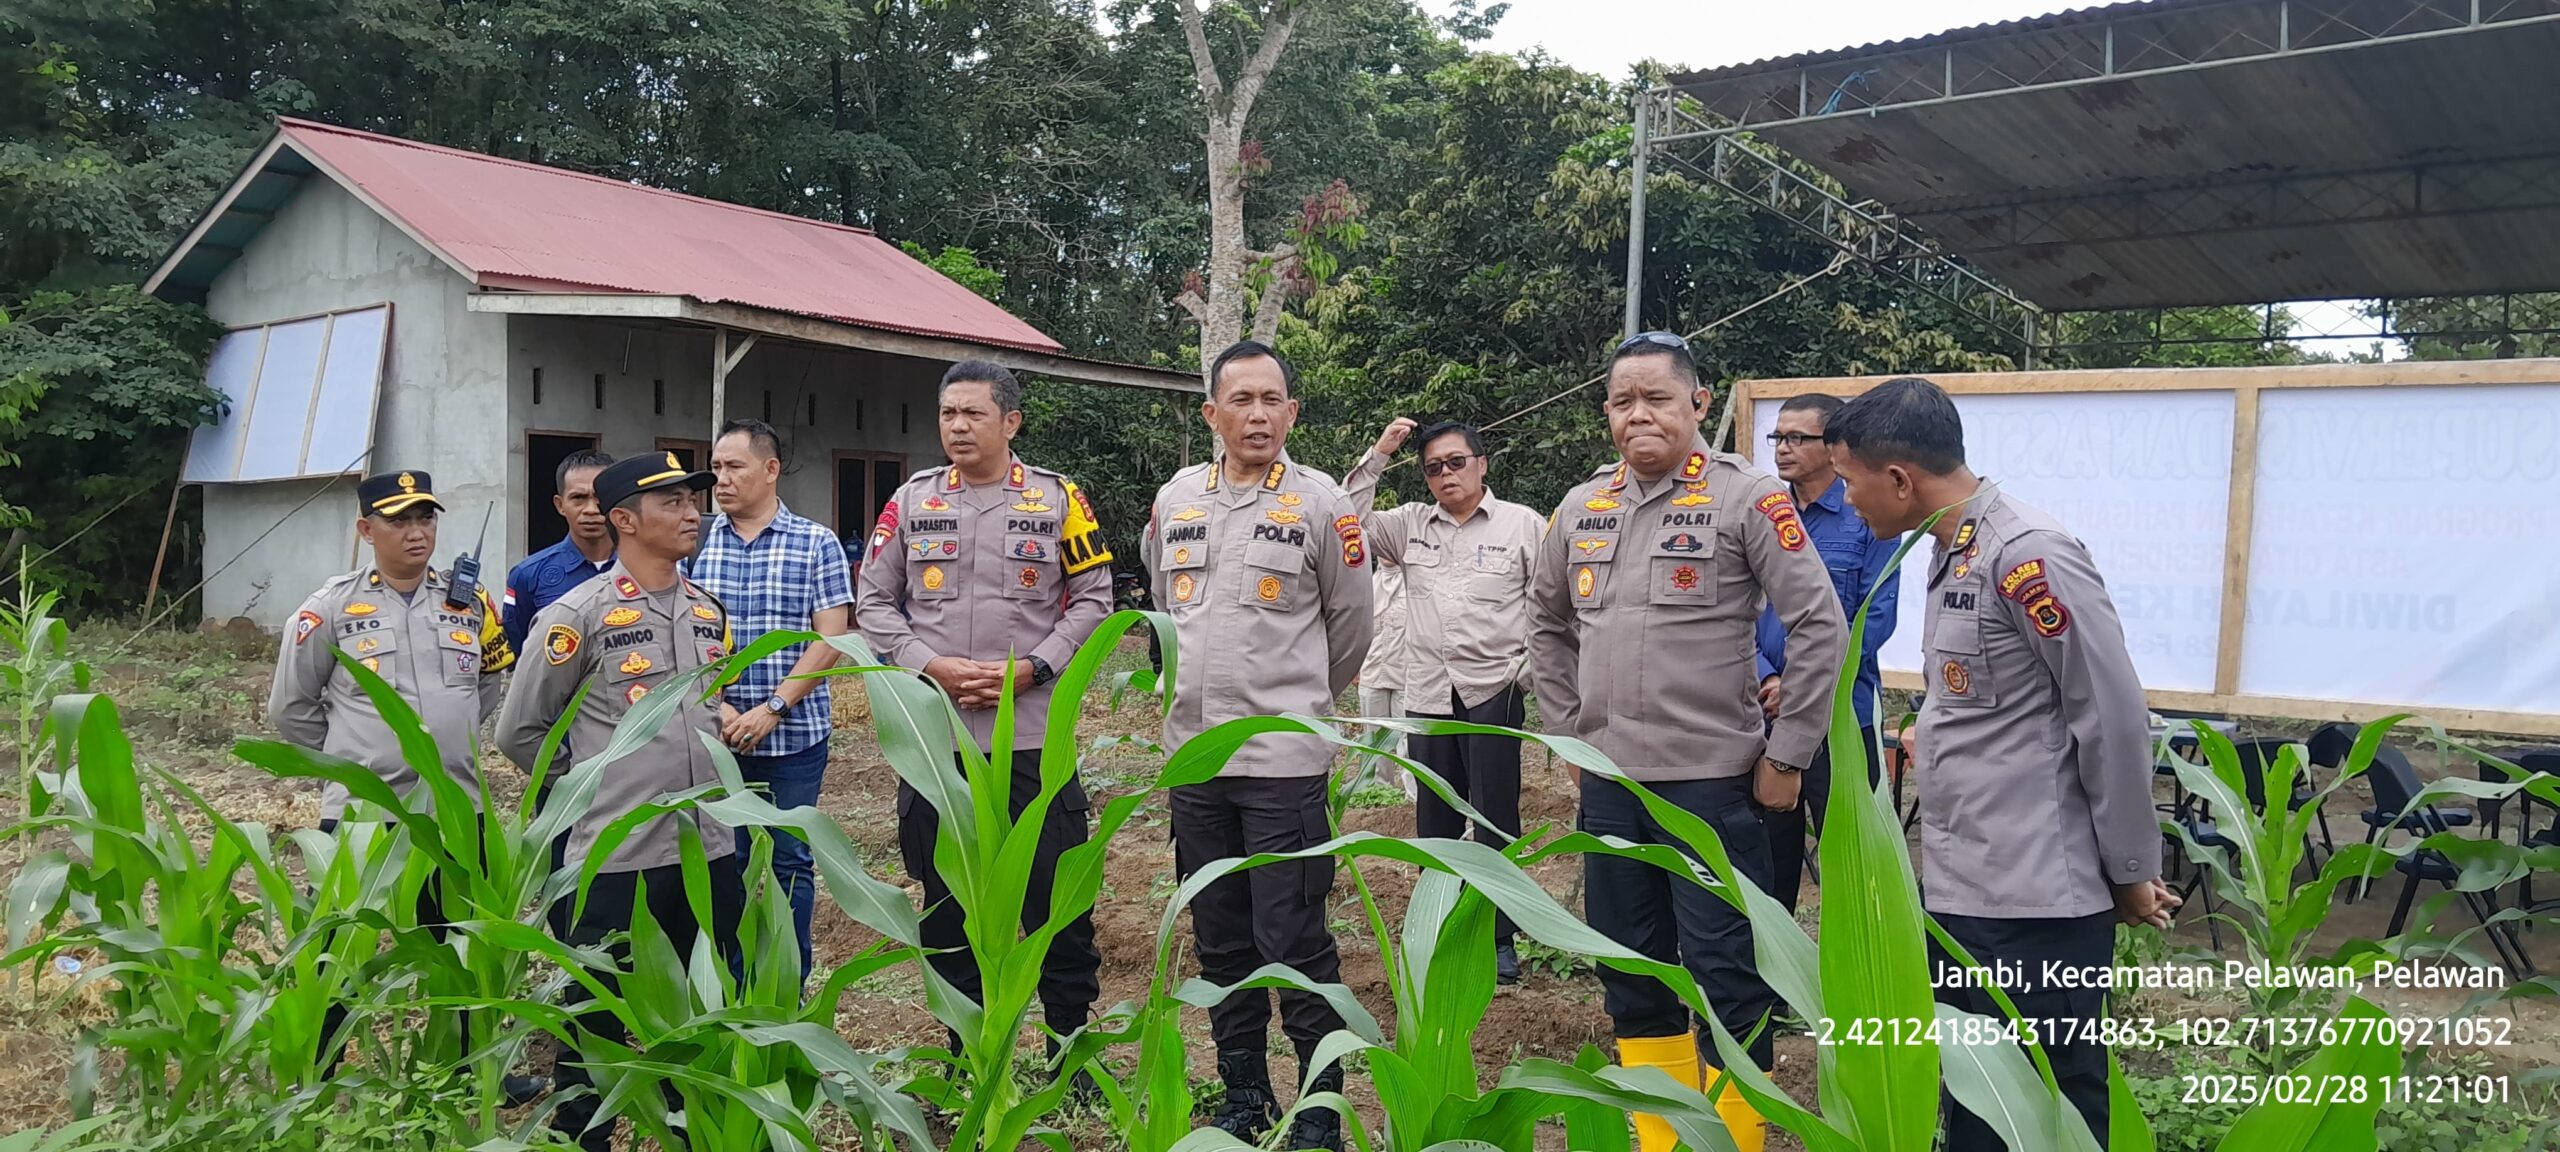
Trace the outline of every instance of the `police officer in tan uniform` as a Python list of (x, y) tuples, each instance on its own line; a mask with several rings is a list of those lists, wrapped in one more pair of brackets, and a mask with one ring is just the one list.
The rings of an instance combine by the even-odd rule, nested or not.
[[(1567, 494), (1546, 531), (1533, 581), (1530, 668), (1549, 730), (1583, 737), (1646, 787), (1712, 824), (1737, 868), (1765, 889), (1772, 863), (1758, 809), (1789, 809), (1796, 803), (1799, 772), (1821, 742), (1847, 632), (1827, 571), (1809, 544), (1784, 483), (1737, 456), (1713, 451), (1698, 431), (1706, 397), (1684, 341), (1667, 333), (1645, 333), (1620, 346), (1609, 365), (1605, 411), (1622, 458)], [(1776, 1000), (1756, 969), (1749, 922), (1725, 900), (1645, 864), (1597, 854), (1586, 858), (1586, 914), (1593, 927), (1654, 959), (1686, 965), (1727, 1030), (1746, 1036)], [(1688, 1008), (1655, 980), (1601, 970), (1622, 1065), (1660, 1067), (1676, 1080), (1699, 1087), (1702, 1067)], [(1622, 784), (1596, 777), (1581, 778), (1581, 829), (1637, 842), (1678, 845)], [(1782, 684), (1782, 709), (1765, 734), (1753, 658), (1753, 632), (1765, 598), (1786, 628), (1790, 659)], [(1743, 1150), (1758, 1152), (1765, 1125), (1729, 1083), (1718, 1107)], [(1643, 1152), (1669, 1152), (1677, 1137), (1659, 1117), (1637, 1117)], [(1771, 1035), (1763, 1030), (1751, 1053), (1762, 1070), (1771, 1065)]]
[[(589, 689), (568, 731), (569, 745), (592, 755), (608, 748), (625, 716), (648, 695), (682, 674), (727, 656), (731, 640), (725, 611), (718, 601), (681, 576), (676, 563), (693, 552), (700, 530), (698, 494), (712, 485), (711, 473), (687, 471), (672, 453), (651, 453), (615, 461), (595, 478), (616, 546), (614, 565), (541, 611), (528, 630), (534, 649), (515, 679), (499, 721), (496, 743), (510, 759), (530, 772), (548, 732), (582, 684)], [(733, 956), (744, 887), (732, 832), (705, 814), (671, 812), (645, 821), (608, 854), (564, 943), (590, 948), (631, 927), (645, 887), (646, 908), (683, 954), (699, 932), (708, 931), (721, 953)], [(605, 827), (662, 794), (718, 782), (718, 770), (703, 740), (720, 736), (720, 713), (701, 698), (708, 684), (688, 684), (673, 715), (649, 741), (605, 766), (591, 805), (570, 830), (568, 860), (582, 865)], [(712, 925), (700, 924), (687, 895), (679, 861), (680, 827), (693, 823), (710, 870)], [(550, 1123), (592, 1152), (609, 1149), (613, 1120), (595, 1123), (600, 1100), (592, 1095), (561, 1103)], [(571, 1053), (556, 1062), (553, 1080), (563, 1089), (593, 1083)], [(582, 1027), (609, 1041), (621, 1039), (620, 1025), (608, 1012), (581, 1017)]]
[[(1358, 511), (1340, 496), (1333, 478), (1289, 460), (1284, 443), (1297, 415), (1294, 369), (1263, 344), (1244, 340), (1214, 359), (1203, 414), (1220, 441), (1217, 460), (1181, 471), (1157, 493), (1142, 549), (1157, 604), (1172, 617), (1178, 645), (1173, 700), (1163, 725), (1168, 749), (1225, 720), (1282, 713), (1326, 714), (1366, 659), (1374, 627), (1372, 582)], [(1325, 789), (1332, 759), (1329, 745), (1312, 734), (1265, 734), (1248, 739), (1214, 780), (1175, 789), (1170, 800), (1178, 872), (1186, 877), (1217, 859), (1306, 848), (1330, 838)], [(1191, 906), (1203, 978), (1220, 985), (1237, 983), (1265, 964), (1284, 963), (1317, 982), (1338, 980), (1340, 966), (1326, 916), (1334, 869), (1329, 859), (1281, 863), (1233, 874), (1208, 887)], [(1233, 994), (1210, 1011), (1225, 1096), (1212, 1124), (1256, 1142), (1278, 1117), (1265, 1056), (1270, 997), (1260, 990)], [(1279, 994), (1283, 1027), (1305, 1067), (1313, 1048), (1342, 1021), (1318, 996), (1287, 990)], [(1327, 1109), (1300, 1112), (1283, 1147), (1340, 1149), (1339, 1117)], [(1308, 1087), (1338, 1092), (1343, 1078), (1337, 1062)]]
[[(441, 506), (427, 471), (407, 470), (368, 476), (358, 484), (357, 536), (372, 549), (373, 563), (328, 581), (302, 604), (282, 637), (267, 708), (277, 732), (288, 742), (367, 766), (417, 811), (432, 810), (433, 794), (416, 774), (378, 707), (332, 652), (341, 649), (383, 679), (416, 714), (434, 740), (444, 770), (478, 809), (481, 788), (474, 758), (479, 727), (500, 706), (504, 673), (516, 659), (486, 590), (458, 591), (450, 573), (431, 566)], [(420, 888), (417, 921), (441, 941), (447, 924), (437, 883)], [(350, 798), (345, 789), (332, 781), (323, 788), (321, 831), (334, 832)], [(518, 1101), (540, 1091), (538, 1079), (509, 1076), (504, 1089)], [(344, 1007), (332, 1007), (323, 1037), (335, 1037), (347, 1017)]]
[[(916, 473), (886, 504), (865, 552), (855, 603), (856, 626), (884, 660), (924, 672), (951, 696), (981, 752), (992, 752), (997, 701), (1011, 660), (1015, 691), (1008, 804), (1016, 818), (1039, 792), (1051, 682), (1111, 610), (1111, 553), (1085, 494), (1062, 474), (1026, 465), (1012, 455), (1011, 442), (1022, 426), (1021, 387), (1011, 371), (986, 361), (963, 361), (947, 370), (940, 385), (939, 428), (948, 466)], [(965, 919), (933, 861), (940, 814), (902, 779), (896, 800), (905, 869), (924, 885), (926, 947), (955, 950), (930, 957), (939, 972), (974, 1000), (981, 994), (977, 965), (966, 950)], [(1084, 1025), (1099, 989), (1093, 921), (1087, 912), (1055, 935), (1040, 979), (1047, 1025), (1062, 1037)], [(1025, 932), (1047, 923), (1057, 859), (1089, 836), (1088, 800), (1079, 776), (1072, 776), (1047, 811), (1020, 917)]]
[[(1926, 693), (1917, 728), (1924, 906), (1979, 963), (2014, 965), (2026, 982), (2005, 987), (2025, 1019), (2035, 1021), (2063, 1092), (2103, 1141), (2110, 1120), (2107, 1051), (2089, 1030), (2107, 1016), (2099, 986), (2045, 986), (2048, 963), (2091, 974), (2113, 963), (2116, 923), (2167, 925), (2180, 900), (2161, 880), (2162, 841), (2152, 795), (2153, 761), (2147, 708), (2115, 608), (2084, 546), (2051, 517), (1978, 478), (1965, 466), (1962, 421), (1947, 394), (1924, 380), (1888, 381), (1845, 405), (1825, 427), (1852, 506), (1879, 535), (1913, 530), (1940, 508), (1924, 635)], [(1953, 1152), (2002, 1149), (1993, 1128), (1949, 1100), (1948, 1148)], [(1939, 956), (1940, 998), (1974, 1013), (2002, 1016), (1987, 990), (1943, 979), (1951, 960)]]
[[(459, 604), (451, 602), (451, 575), (431, 566), (441, 506), (427, 472), (412, 470), (368, 476), (358, 486), (357, 534), (373, 551), (374, 563), (331, 579), (303, 603), (282, 639), (267, 709), (278, 732), (289, 742), (365, 765), (421, 812), (433, 804), (374, 703), (331, 653), (340, 648), (381, 677), (416, 711), (435, 741), (445, 769), (477, 807), (480, 789), (473, 757), (476, 731), (503, 699), (503, 673), (516, 659), (487, 592), (474, 587)], [(333, 830), (350, 797), (334, 782), (323, 790), (321, 829)]]

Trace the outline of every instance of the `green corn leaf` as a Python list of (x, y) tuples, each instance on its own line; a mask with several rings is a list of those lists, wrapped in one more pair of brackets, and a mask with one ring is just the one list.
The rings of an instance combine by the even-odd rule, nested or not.
[(2049, 1090), (2023, 1049), (2003, 1038), (1991, 1019), (1939, 1003), (1935, 1015), (1945, 1035), (1958, 1036), (1964, 1021), (1973, 1020), (1992, 1038), (1979, 1044), (1951, 1041), (1941, 1048), (1946, 1087), (1957, 1101), (1994, 1129), (2010, 1147), (2066, 1150), (2070, 1152), (2101, 1152), (2078, 1111)]
[(2126, 1078), (2116, 1052), (2111, 1047), (2108, 1052), (2110, 1105), (2109, 1114), (2110, 1130), (2106, 1139), (2106, 1152), (2157, 1152), (2157, 1143), (2153, 1129), (2143, 1114)]
[[(2400, 1071), (2401, 1054), (2383, 1030), (2373, 1026), (2385, 1013), (2360, 997), (2351, 997), (2337, 1016), (2341, 1022), (2367, 1021), (2366, 1027), (2345, 1029), (2346, 1039), (2326, 1046), (2289, 1073), (2307, 1094), (2321, 1097), (2315, 1102), (2264, 1102), (2251, 1108), (2237, 1119), (2216, 1148), (2230, 1152), (2361, 1152), (2377, 1148), (2376, 1119), (2382, 1101), (2381, 1080)], [(2348, 1083), (2363, 1085), (2362, 1101), (2333, 1100), (2335, 1086)]]
[[(1875, 586), (1869, 589), (1851, 624), (1847, 652), (1834, 685), (1828, 746), (1833, 778), (1819, 849), (1824, 890), (1818, 913), (1823, 947), (1816, 952), (1825, 1010), (1836, 1019), (1885, 1021), (1909, 1028), (1922, 1043), (1827, 1045), (1819, 1050), (1823, 1082), (1841, 1089), (1824, 1091), (1825, 1113), (1876, 1152), (1927, 1152), (1937, 1136), (1941, 1056), (1923, 1026), (1935, 1013), (1917, 881), (1898, 819), (1878, 791), (1859, 785), (1866, 777), (1867, 753), (1854, 708), (1855, 681), (1861, 665), (1868, 615), (1878, 594), (1893, 595), (1901, 562), (1943, 514), (1943, 509), (1906, 536)], [(1767, 932), (1789, 946), (1796, 936), (1773, 922)], [(1755, 940), (1767, 916), (1753, 916)], [(1801, 963), (1801, 952), (1783, 962)]]

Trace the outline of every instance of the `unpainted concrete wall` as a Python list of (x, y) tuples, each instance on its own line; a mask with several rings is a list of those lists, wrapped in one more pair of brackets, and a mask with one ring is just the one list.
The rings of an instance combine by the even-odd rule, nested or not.
[[(508, 394), (513, 425), (524, 432), (601, 435), (601, 449), (618, 457), (658, 449), (661, 438), (708, 442), (713, 434), (709, 388), (715, 336), (709, 331), (565, 317), (512, 316), (507, 357)], [(784, 438), (789, 459), (781, 484), (782, 499), (796, 513), (835, 528), (834, 464), (837, 450), (903, 454), (910, 472), (943, 462), (935, 425), (935, 389), (946, 364), (928, 360), (767, 340), (750, 349), (728, 379), (728, 417), (768, 417)], [(519, 494), (527, 491), (525, 436), (520, 432), (509, 443), (509, 474)], [(509, 550), (520, 558), (527, 548), (520, 511), (510, 517)], [(534, 400), (534, 372), (541, 372), (541, 400)], [(847, 522), (843, 530), (857, 536), (866, 526)], [(817, 421), (809, 420), (813, 396)]]
[[(428, 470), (446, 507), (436, 564), (468, 549), (486, 508), (507, 516), (509, 475), (503, 317), (467, 311), (467, 281), (329, 179), (314, 176), (212, 285), (206, 301), (211, 315), (228, 326), (244, 326), (391, 301), (393, 307), (388, 368), (376, 414), (374, 452), (358, 473), (403, 467)], [(352, 480), (344, 480), (295, 512), (326, 480), (207, 486), (204, 502), (207, 572), (221, 569), (204, 590), (207, 621), (244, 616), (264, 628), (278, 628), (321, 581), (353, 567), (355, 506)], [(490, 526), (493, 555), (503, 549), (502, 520)]]

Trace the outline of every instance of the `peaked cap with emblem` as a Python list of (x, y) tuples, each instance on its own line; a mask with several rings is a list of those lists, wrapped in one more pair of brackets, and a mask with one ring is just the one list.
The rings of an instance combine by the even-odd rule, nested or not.
[(359, 482), (357, 490), (360, 505), (367, 514), (387, 517), (396, 516), (413, 507), (422, 504), (441, 511), (444, 507), (433, 493), (430, 474), (419, 469), (381, 473), (366, 477)]
[(661, 451), (622, 458), (605, 467), (596, 477), (595, 488), (600, 507), (610, 510), (635, 495), (666, 488), (682, 486), (697, 492), (710, 488), (715, 480), (709, 471), (688, 471), (672, 451)]

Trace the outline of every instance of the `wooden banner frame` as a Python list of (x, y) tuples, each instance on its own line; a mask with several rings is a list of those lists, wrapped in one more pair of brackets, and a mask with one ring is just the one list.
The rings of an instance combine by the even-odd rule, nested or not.
[[(2133, 392), (2229, 392), (2234, 398), (2232, 461), (2214, 692), (2145, 691), (2153, 708), (2318, 721), (2363, 722), (2407, 712), (2440, 723), (2450, 730), (2560, 738), (2560, 713), (2443, 709), (2393, 702), (2347, 702), (2240, 694), (2238, 687), (2253, 528), (2260, 400), (2265, 391), (2314, 388), (2560, 385), (2560, 357), (2472, 361), (2398, 361), (2375, 364), (2325, 364), (2235, 368), (2166, 368), (1922, 374), (1952, 395)], [(1739, 447), (1753, 443), (1754, 402), (1822, 392), (1846, 398), (1905, 374), (1854, 377), (1754, 379), (1735, 382), (1734, 442)], [(1887, 687), (1917, 691), (1923, 683), (1917, 673), (1887, 672), (1883, 679)]]

